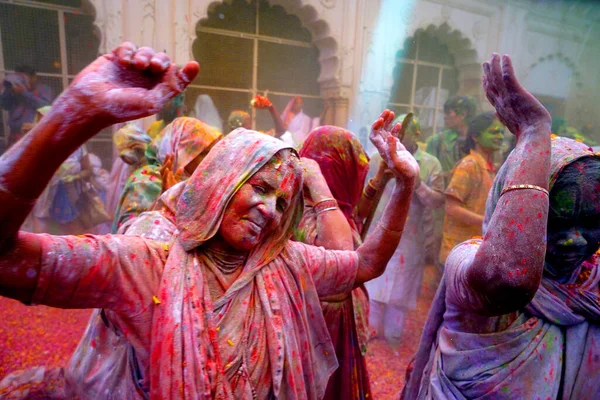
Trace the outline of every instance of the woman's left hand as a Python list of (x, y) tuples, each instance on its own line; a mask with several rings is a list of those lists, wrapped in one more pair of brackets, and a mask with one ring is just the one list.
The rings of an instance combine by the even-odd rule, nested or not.
[(398, 139), (397, 136), (401, 128), (401, 124), (392, 125), (395, 116), (393, 112), (385, 110), (373, 124), (371, 129), (370, 140), (375, 146), (386, 163), (390, 172), (393, 173), (394, 177), (405, 186), (414, 187), (419, 175), (419, 167), (417, 162), (412, 155), (406, 149)]

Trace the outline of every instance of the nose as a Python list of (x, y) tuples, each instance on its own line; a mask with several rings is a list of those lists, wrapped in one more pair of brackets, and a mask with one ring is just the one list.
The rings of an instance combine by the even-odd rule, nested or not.
[(264, 222), (269, 222), (275, 217), (276, 213), (276, 200), (275, 196), (265, 196), (257, 207), (263, 217), (266, 221)]
[(580, 229), (572, 229), (568, 231), (566, 236), (557, 241), (557, 245), (561, 247), (585, 247), (588, 243), (581, 233)]

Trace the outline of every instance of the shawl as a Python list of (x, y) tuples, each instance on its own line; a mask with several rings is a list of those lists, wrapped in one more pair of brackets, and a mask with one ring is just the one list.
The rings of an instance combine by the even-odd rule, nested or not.
[(366, 176), (369, 170), (369, 158), (357, 137), (352, 133), (344, 129), (333, 126), (322, 126), (310, 132), (300, 151), (300, 156), (315, 160), (319, 164), (322, 173), (334, 197), (353, 230), (357, 230), (353, 217), (354, 211), (360, 200)]
[[(553, 390), (557, 394), (561, 371), (548, 370), (546, 376), (528, 376), (528, 366), (545, 362), (549, 365), (558, 362), (546, 344), (553, 343), (556, 347), (561, 330), (566, 328), (566, 340), (572, 348), (571, 353), (583, 352), (587, 334), (586, 330), (578, 329), (577, 325), (589, 321), (600, 322), (600, 297), (592, 291), (600, 282), (600, 258), (595, 254), (575, 271), (570, 281), (564, 285), (544, 276), (534, 298), (517, 318), (506, 330), (486, 335), (450, 331), (443, 326), (444, 314), (446, 310), (446, 292), (445, 275), (441, 280), (421, 336), (419, 347), (409, 371), (410, 375), (401, 395), (402, 399), (419, 399), (426, 398), (425, 388), (432, 391), (429, 396), (458, 398), (462, 399), (489, 396), (499, 398), (522, 397), (517, 386), (516, 392), (504, 385), (508, 382), (516, 386), (522, 380), (521, 388), (544, 380), (556, 373), (552, 381), (558, 382)], [(550, 189), (564, 167), (580, 158), (600, 155), (586, 145), (571, 139), (553, 136), (551, 142), (551, 162), (549, 182)], [(484, 236), (505, 184), (508, 167), (505, 163), (497, 174), (488, 198), (483, 229)], [(571, 355), (566, 352), (565, 375), (572, 377), (576, 375), (575, 362), (570, 362)], [(460, 372), (460, 376), (446, 374), (445, 368)], [(435, 353), (444, 352), (444, 366)], [(582, 387), (569, 380), (569, 388)], [(465, 356), (474, 361), (464, 366)], [(482, 376), (482, 365), (487, 367), (486, 376)], [(570, 398), (570, 393), (563, 393), (564, 398)], [(461, 251), (462, 246), (458, 246), (454, 251)]]
[(146, 157), (148, 164), (137, 169), (129, 178), (125, 184), (119, 203), (116, 210), (111, 232), (116, 233), (123, 225), (143, 212), (149, 210), (162, 193), (162, 178), (160, 174), (160, 169), (167, 154), (174, 154), (173, 169), (174, 174), (178, 169), (183, 168), (220, 138), (221, 134), (201, 121), (187, 117), (182, 117), (176, 119), (170, 124), (151, 142), (146, 151)]
[[(190, 179), (175, 186), (163, 194), (158, 204), (163, 209), (157, 215), (175, 228), (157, 299), (161, 303), (153, 317), (151, 352), (151, 397), (156, 399), (203, 398), (233, 398), (233, 392), (244, 398), (265, 398), (271, 394), (275, 398), (319, 398), (323, 395), (329, 376), (337, 366), (333, 347), (321, 314), (315, 312), (316, 323), (310, 325), (303, 304), (319, 304), (316, 295), (309, 300), (291, 273), (293, 266), (289, 264), (288, 242), (302, 215), (301, 176), (297, 176), (296, 189), (290, 205), (284, 213), (281, 225), (250, 251), (240, 275), (222, 297), (213, 302), (204, 273), (212, 264), (201, 246), (218, 232), (227, 205), (240, 187), (278, 152), (288, 147), (281, 141), (254, 131), (237, 129), (217, 144), (202, 162)], [(270, 392), (256, 393), (246, 380), (266, 363), (270, 365), (271, 379), (266, 387)], [(247, 339), (265, 334), (266, 341), (254, 346), (260, 354), (248, 354)]]

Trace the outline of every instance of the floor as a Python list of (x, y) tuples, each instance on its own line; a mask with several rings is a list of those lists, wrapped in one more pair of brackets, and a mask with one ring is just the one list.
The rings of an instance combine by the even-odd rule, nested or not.
[[(76, 346), (85, 328), (90, 314), (90, 310), (64, 310), (45, 307), (27, 307), (16, 301), (0, 298), (0, 379), (11, 372), (39, 365), (56, 366), (65, 365)], [(383, 340), (376, 339), (370, 342), (367, 358), (374, 399), (396, 399), (403, 384), (406, 366), (416, 351), (419, 339), (435, 290), (435, 268), (427, 266), (425, 272), (425, 278), (417, 309), (409, 314), (405, 324), (403, 336), (405, 340), (396, 351)]]

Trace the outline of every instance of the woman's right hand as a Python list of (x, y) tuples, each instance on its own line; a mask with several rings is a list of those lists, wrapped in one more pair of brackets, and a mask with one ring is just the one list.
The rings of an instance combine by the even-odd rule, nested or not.
[(157, 113), (167, 101), (183, 91), (188, 84), (194, 79), (200, 69), (197, 62), (188, 62), (181, 70), (163, 53), (156, 53), (149, 47), (136, 48), (132, 43), (124, 42), (109, 54), (101, 56), (79, 73), (66, 91), (60, 96), (55, 105), (67, 111), (81, 113), (101, 126), (106, 126), (151, 115)]
[(521, 86), (516, 77), (510, 57), (504, 54), (501, 60), (498, 54), (494, 53), (490, 61), (483, 64), (484, 73), (483, 80), (483, 86), (487, 97), (491, 104), (495, 107), (498, 118), (513, 133), (518, 137), (531, 126), (548, 125), (548, 133), (551, 125), (551, 116), (545, 107), (530, 93)]
[(419, 168), (418, 164), (412, 155), (406, 149), (398, 139), (397, 136), (401, 128), (400, 123), (392, 127), (395, 116), (393, 112), (385, 110), (373, 124), (371, 130), (370, 139), (379, 152), (388, 169), (398, 181), (400, 181), (403, 185), (413, 187), (419, 174)]

